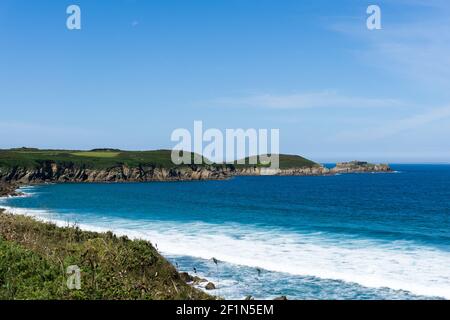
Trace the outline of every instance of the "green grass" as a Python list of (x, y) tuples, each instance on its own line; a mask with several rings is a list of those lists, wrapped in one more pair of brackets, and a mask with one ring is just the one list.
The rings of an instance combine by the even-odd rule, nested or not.
[[(317, 166), (318, 164), (312, 161), (300, 156), (296, 155), (291, 155), (279, 154), (279, 163), (280, 169), (288, 169), (293, 168), (310, 167)], [(245, 163), (244, 165), (237, 164), (237, 162), (234, 163), (236, 167), (256, 166), (259, 167), (269, 167), (270, 164), (261, 163), (260, 159), (255, 159), (255, 157), (248, 157), (244, 159)], [(257, 163), (255, 164), (249, 164), (251, 163)]]
[(280, 155), (280, 167), (281, 169), (285, 169), (303, 167), (311, 167), (319, 165), (317, 163), (303, 157), (296, 155)]
[[(125, 237), (118, 237), (110, 233), (99, 233), (82, 231), (76, 227), (61, 228), (51, 224), (39, 222), (27, 217), (7, 214), (0, 210), (0, 299), (196, 299), (212, 299), (212, 297), (184, 283), (173, 266), (159, 254), (149, 242), (140, 240), (130, 240)], [(71, 265), (77, 265), (81, 270), (81, 290), (68, 290), (66, 268)]]
[(41, 150), (15, 149), (13, 150), (0, 150), (0, 167), (7, 168), (19, 167), (28, 168), (40, 168), (46, 163), (52, 162), (63, 165), (73, 165), (78, 167), (94, 169), (104, 169), (114, 167), (120, 165), (126, 165), (130, 167), (145, 166), (152, 166), (166, 168), (171, 168), (175, 166), (171, 160), (171, 150), (141, 151), (91, 151), (69, 150)]
[(0, 300), (15, 299), (51, 299), (56, 296), (64, 296), (64, 277), (62, 271), (58, 269), (56, 265), (49, 263), (39, 255), (14, 243), (0, 239)]
[(71, 155), (79, 156), (83, 157), (102, 158), (114, 158), (119, 156), (120, 154), (120, 152), (111, 152), (105, 151), (101, 152), (97, 151), (87, 151), (85, 152), (79, 152), (71, 153)]
[[(20, 149), (0, 150), (0, 168), (12, 168), (16, 167), (31, 168), (40, 168), (47, 163), (55, 163), (66, 166), (72, 165), (80, 168), (99, 169), (105, 169), (121, 165), (125, 165), (129, 167), (146, 166), (151, 166), (165, 168), (171, 168), (175, 167), (171, 160), (171, 150), (139, 151), (124, 151), (113, 149), (97, 149), (89, 151), (73, 150), (45, 150), (21, 148)], [(285, 169), (290, 168), (307, 167), (316, 166), (316, 163), (300, 156), (292, 155), (286, 155), (280, 154), (280, 168)], [(249, 164), (248, 158), (246, 158), (246, 165), (236, 165), (236, 167), (253, 166)], [(264, 165), (258, 162), (258, 166), (264, 166)], [(192, 153), (191, 158), (197, 155)]]

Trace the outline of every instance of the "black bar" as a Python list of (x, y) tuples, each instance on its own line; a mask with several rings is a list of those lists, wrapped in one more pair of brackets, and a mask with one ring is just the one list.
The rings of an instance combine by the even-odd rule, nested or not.
[(434, 314), (440, 314), (440, 318), (448, 313), (450, 306), (449, 301), (256, 301), (225, 301), (0, 301), (0, 311), (3, 315), (10, 311), (15, 317), (22, 312), (32, 312), (34, 316), (56, 316), (60, 319), (68, 315), (82, 319), (86, 317), (90, 319), (89, 315), (100, 313), (105, 317), (121, 318), (127, 320), (134, 320), (131, 315), (141, 314), (140, 319), (292, 319), (315, 319), (327, 316), (363, 319), (367, 317), (385, 319), (390, 318), (394, 312), (403, 316), (410, 315), (416, 317), (420, 315), (429, 318)]

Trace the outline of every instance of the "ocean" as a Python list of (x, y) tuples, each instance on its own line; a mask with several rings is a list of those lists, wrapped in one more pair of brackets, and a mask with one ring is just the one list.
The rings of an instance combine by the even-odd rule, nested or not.
[[(100, 231), (111, 230), (120, 235), (150, 240), (179, 270), (207, 278), (218, 286), (211, 293), (230, 299), (241, 299), (249, 295), (259, 299), (270, 299), (282, 295), (295, 299), (450, 299), (450, 165), (391, 165), (396, 173), (352, 174), (312, 177), (279, 177), (275, 176), (239, 177), (223, 181), (127, 183), (123, 184), (50, 184), (20, 188), (26, 194), (20, 197), (0, 198), (0, 206), (12, 212), (31, 215), (46, 220), (51, 220), (63, 225), (76, 224), (85, 229)], [(213, 256), (219, 261), (217, 265), (212, 261)]]

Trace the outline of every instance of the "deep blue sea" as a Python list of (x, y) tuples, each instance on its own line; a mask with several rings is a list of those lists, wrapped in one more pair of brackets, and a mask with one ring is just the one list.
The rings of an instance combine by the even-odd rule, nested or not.
[[(182, 271), (194, 272), (219, 286), (215, 293), (228, 299), (233, 298), (241, 299), (248, 295), (266, 300), (283, 294), (292, 299), (397, 299), (450, 298), (450, 165), (392, 165), (396, 173), (356, 174), (316, 177), (237, 177), (226, 181), (130, 183), (126, 184), (54, 184), (21, 188), (27, 195), (20, 197), (0, 199), (0, 205), (16, 213), (24, 213), (63, 224), (77, 224), (83, 228), (95, 230), (109, 230), (135, 238), (148, 239)], [(217, 267), (212, 260), (212, 256), (219, 260)]]

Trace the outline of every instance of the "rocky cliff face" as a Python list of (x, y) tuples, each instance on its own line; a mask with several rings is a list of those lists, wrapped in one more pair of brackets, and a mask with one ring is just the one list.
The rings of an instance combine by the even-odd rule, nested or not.
[(148, 166), (129, 167), (124, 165), (119, 165), (106, 169), (94, 169), (78, 167), (70, 163), (64, 165), (49, 161), (43, 163), (40, 167), (32, 169), (20, 167), (16, 167), (8, 169), (0, 168), (0, 184), (21, 184), (51, 182), (135, 182), (160, 181), (217, 180), (225, 179), (235, 176), (254, 176), (267, 175), (290, 176), (314, 176), (341, 173), (386, 172), (391, 171), (390, 166), (382, 164), (378, 165), (355, 161), (346, 163), (338, 163), (335, 168), (329, 169), (319, 165), (311, 167), (307, 167), (283, 169), (273, 169), (258, 167), (210, 166), (187, 166), (171, 168), (171, 169)]
[(345, 173), (357, 173), (380, 172), (392, 172), (391, 168), (386, 164), (372, 164), (360, 161), (337, 163), (335, 167), (331, 169), (329, 169), (321, 165), (318, 165), (310, 167), (288, 168), (282, 169), (273, 169), (257, 167), (256, 166), (252, 167), (249, 166), (242, 168), (237, 167), (231, 171), (231, 175), (244, 176), (275, 175), (280, 176), (314, 176), (331, 175)]
[(233, 175), (242, 176), (255, 176), (266, 175), (289, 176), (310, 176), (325, 175), (330, 173), (329, 169), (319, 165), (312, 167), (293, 168), (287, 169), (275, 169), (256, 167), (236, 168), (232, 173)]
[(168, 169), (149, 166), (129, 167), (121, 165), (106, 169), (96, 169), (82, 168), (69, 164), (62, 165), (52, 162), (45, 162), (41, 167), (33, 169), (29, 169), (21, 167), (17, 167), (9, 169), (0, 169), (0, 182), (7, 183), (25, 183), (60, 182), (134, 182), (157, 181), (205, 180), (218, 179), (225, 179), (229, 177), (229, 173), (227, 169), (220, 167), (208, 167), (191, 166)]

